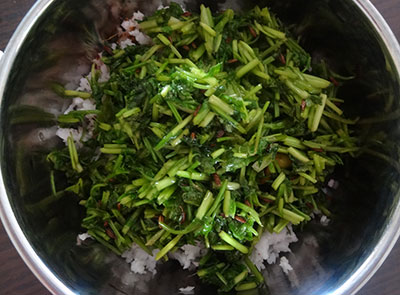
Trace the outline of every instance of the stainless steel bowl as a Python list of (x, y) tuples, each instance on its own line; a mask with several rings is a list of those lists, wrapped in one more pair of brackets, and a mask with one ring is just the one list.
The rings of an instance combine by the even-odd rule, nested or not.
[[(48, 86), (51, 81), (78, 83), (76, 78), (88, 71), (90, 60), (100, 48), (100, 40), (109, 35), (120, 22), (119, 15), (129, 15), (136, 8), (148, 13), (157, 8), (161, 1), (127, 0), (39, 0), (25, 18), (10, 41), (0, 65), (1, 125), (1, 163), (0, 212), (3, 223), (14, 245), (26, 263), (43, 284), (54, 294), (177, 294), (179, 287), (196, 284), (196, 294), (212, 294), (216, 291), (201, 285), (197, 280), (172, 262), (163, 264), (155, 278), (133, 276), (123, 261), (95, 243), (76, 246), (76, 239), (82, 213), (73, 195), (57, 199), (51, 195), (48, 169), (45, 159), (46, 152), (62, 143), (55, 136), (55, 116), (65, 110), (67, 102), (54, 94)], [(285, 277), (278, 267), (269, 267), (264, 273), (269, 283), (271, 294), (310, 294), (326, 295), (355, 294), (378, 269), (394, 245), (400, 233), (399, 172), (397, 143), (400, 135), (399, 88), (400, 48), (388, 26), (370, 2), (365, 0), (228, 1), (210, 1), (203, 1), (215, 10), (220, 5), (242, 9), (258, 4), (271, 6), (287, 24), (292, 24), (295, 33), (303, 36), (301, 42), (317, 58), (324, 57), (337, 71), (357, 73), (357, 78), (346, 85), (339, 94), (346, 99), (346, 111), (351, 115), (380, 118), (357, 125), (357, 133), (367, 142), (375, 141), (375, 147), (354, 160), (349, 160), (343, 168), (337, 170), (335, 177), (340, 183), (339, 189), (330, 193), (334, 199), (335, 221), (326, 229), (314, 222), (299, 233), (300, 239), (289, 258), (297, 276)], [(189, 8), (197, 8), (200, 1), (186, 1)], [(371, 154), (380, 150), (385, 153), (386, 159)], [(267, 294), (268, 290), (260, 290), (258, 294)]]

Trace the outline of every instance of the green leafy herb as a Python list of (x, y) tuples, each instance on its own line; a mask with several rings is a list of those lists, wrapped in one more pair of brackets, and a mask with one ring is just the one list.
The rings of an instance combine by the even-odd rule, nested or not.
[[(269, 9), (257, 7), (241, 15), (230, 10), (212, 15), (210, 9), (201, 4), (200, 14), (184, 13), (179, 5), (172, 3), (168, 8), (160, 10), (140, 23), (140, 29), (154, 39), (151, 46), (138, 45), (103, 53), (103, 61), (110, 69), (110, 79), (102, 84), (98, 80), (99, 74), (93, 66), (90, 82), (92, 93), (56, 89), (64, 98), (75, 96), (96, 101), (96, 111), (74, 111), (58, 117), (59, 123), (86, 128), (85, 116), (96, 115), (93, 136), (78, 149), (71, 135), (68, 139), (68, 146), (63, 150), (56, 150), (47, 156), (53, 168), (66, 174), (69, 185), (65, 190), (78, 194), (87, 213), (81, 225), (99, 242), (119, 254), (135, 243), (149, 253), (158, 248), (157, 260), (185, 244), (203, 243), (210, 251), (201, 260), (197, 273), (201, 279), (218, 286), (221, 291), (245, 291), (264, 284), (264, 278), (248, 257), (263, 231), (280, 232), (289, 224), (302, 225), (311, 220), (310, 215), (317, 209), (328, 214), (328, 203), (321, 188), (336, 165), (343, 163), (342, 154), (354, 156), (359, 147), (350, 126), (357, 121), (346, 118), (332, 95), (336, 86), (310, 72), (310, 57)], [(51, 178), (53, 193), (57, 195), (55, 179)]]

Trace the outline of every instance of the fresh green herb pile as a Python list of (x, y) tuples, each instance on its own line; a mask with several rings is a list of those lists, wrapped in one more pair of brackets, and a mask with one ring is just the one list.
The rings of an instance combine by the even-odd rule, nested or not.
[(167, 254), (185, 244), (203, 243), (210, 250), (199, 262), (198, 276), (209, 283), (218, 285), (221, 291), (252, 289), (264, 283), (263, 277), (248, 257), (263, 231), (279, 233), (289, 224), (298, 225), (311, 221), (310, 214), (318, 210), (329, 216), (328, 202), (322, 189), (327, 178), (337, 164), (343, 164), (340, 154), (357, 152), (356, 141), (348, 127), (355, 121), (346, 119), (337, 105), (344, 102), (336, 97), (337, 85), (326, 80), (332, 75), (325, 67), (320, 77), (309, 74), (311, 58), (268, 9), (256, 7), (247, 13), (237, 15), (231, 9), (213, 15), (208, 7), (200, 6), (200, 15), (185, 12), (176, 4), (158, 11), (140, 24), (141, 30), (153, 38), (154, 46), (139, 45), (104, 52), (102, 59), (110, 68), (111, 79), (103, 84), (98, 82), (99, 73), (94, 66), (90, 82), (92, 93), (65, 91), (64, 95), (95, 99), (96, 111), (74, 111), (59, 117), (60, 126), (67, 127), (85, 126), (85, 115), (96, 114), (95, 135), (78, 151), (71, 136), (66, 149), (53, 151), (48, 157), (55, 170), (64, 172), (71, 186), (66, 189), (79, 195), (87, 213), (81, 224), (93, 238), (118, 254), (130, 248), (134, 242), (150, 254), (152, 249), (160, 249), (155, 259), (167, 259)]

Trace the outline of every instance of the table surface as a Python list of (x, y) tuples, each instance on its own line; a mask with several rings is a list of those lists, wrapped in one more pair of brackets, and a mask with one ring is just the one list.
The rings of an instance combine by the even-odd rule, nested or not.
[[(21, 259), (12, 245), (7, 236), (1, 223), (0, 224), (0, 293), (6, 295), (51, 295), (33, 275)], [(400, 295), (400, 269), (398, 266), (400, 263), (400, 243), (399, 241), (384, 264), (374, 276), (357, 295)], [(3, 50), (16, 27), (25, 14), (36, 0), (0, 0), (0, 49)], [(384, 16), (399, 40), (400, 40), (400, 0), (372, 0), (378, 9)]]

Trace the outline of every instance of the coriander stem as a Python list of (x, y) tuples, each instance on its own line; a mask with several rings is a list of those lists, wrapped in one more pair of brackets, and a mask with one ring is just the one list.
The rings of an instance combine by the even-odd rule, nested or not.
[[(239, 251), (244, 254), (247, 254), (248, 252), (248, 248), (244, 246), (237, 241), (232, 237), (230, 235), (223, 231), (222, 230), (219, 234), (220, 238), (227, 243)], [(246, 271), (246, 276), (247, 274), (247, 269)]]
[(179, 241), (182, 237), (184, 235), (178, 235), (173, 239), (163, 248), (158, 252), (155, 258), (155, 260), (159, 260), (160, 259), (168, 253)]

